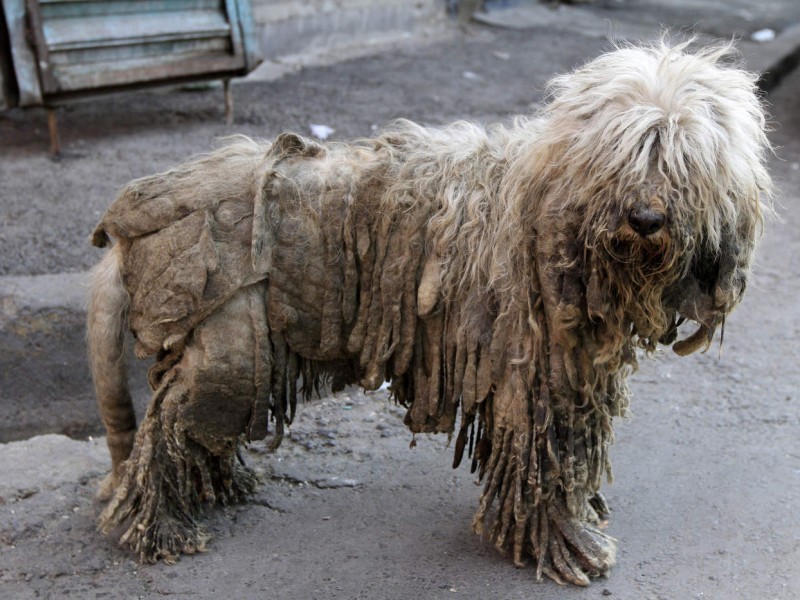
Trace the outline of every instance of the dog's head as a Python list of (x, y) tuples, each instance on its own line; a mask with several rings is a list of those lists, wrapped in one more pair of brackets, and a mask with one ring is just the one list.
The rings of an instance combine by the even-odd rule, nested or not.
[(551, 82), (552, 99), (545, 110), (543, 129), (550, 151), (549, 180), (561, 182), (547, 192), (546, 213), (570, 224), (584, 249), (580, 262), (586, 287), (588, 317), (594, 320), (609, 319), (609, 311), (618, 311), (615, 326), (630, 323), (631, 335), (643, 346), (652, 349), (657, 342), (672, 343), (677, 337), (677, 327), (685, 318), (700, 323), (700, 331), (673, 347), (683, 355), (707, 344), (727, 313), (737, 305), (745, 288), (762, 216), (769, 207), (771, 182), (764, 165), (770, 147), (765, 134), (765, 117), (755, 84), (755, 76), (727, 63), (733, 48), (724, 45), (690, 52), (685, 44), (672, 48), (663, 43), (650, 47), (623, 47)]

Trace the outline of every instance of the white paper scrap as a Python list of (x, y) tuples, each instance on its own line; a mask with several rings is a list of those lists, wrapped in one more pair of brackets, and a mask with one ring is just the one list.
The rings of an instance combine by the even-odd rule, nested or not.
[(325, 140), (336, 131), (334, 129), (326, 125), (318, 124), (309, 124), (311, 134), (321, 140)]

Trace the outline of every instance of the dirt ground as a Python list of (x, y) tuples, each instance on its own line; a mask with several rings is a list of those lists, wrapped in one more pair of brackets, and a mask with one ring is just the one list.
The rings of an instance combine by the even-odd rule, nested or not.
[[(451, 452), (444, 437), (419, 436), (415, 450), (402, 424), (403, 411), (387, 402), (386, 392), (343, 394), (304, 406), (289, 438), (275, 456), (267, 454), (264, 443), (253, 444), (246, 456), (266, 480), (250, 504), (211, 511), (207, 522), (214, 537), (208, 554), (183, 559), (176, 565), (141, 566), (94, 529), (98, 507), (92, 500), (93, 490), (108, 464), (101, 442), (44, 437), (0, 447), (0, 596), (5, 598), (64, 597), (93, 598), (402, 598), (737, 599), (792, 600), (800, 597), (800, 417), (798, 411), (800, 311), (800, 72), (796, 72), (769, 96), (777, 152), (770, 165), (780, 192), (777, 218), (768, 222), (746, 299), (726, 325), (725, 346), (684, 360), (666, 353), (645, 361), (632, 380), (632, 416), (618, 423), (614, 452), (615, 482), (604, 490), (613, 512), (609, 533), (619, 539), (618, 564), (607, 578), (584, 590), (535, 583), (532, 569), (518, 569), (468, 529), (480, 493), (466, 467), (450, 470)], [(459, 117), (492, 122), (536, 107), (546, 80), (610, 46), (601, 36), (550, 30), (522, 31), (476, 28), (439, 43), (420, 44), (334, 65), (308, 68), (274, 82), (247, 83), (235, 87), (236, 124), (222, 125), (222, 92), (218, 88), (125, 94), (67, 107), (60, 112), (63, 159), (48, 158), (44, 115), (36, 112), (0, 112), (0, 275), (32, 275), (87, 270), (100, 256), (84, 241), (115, 191), (130, 179), (152, 173), (213, 145), (218, 137), (236, 133), (268, 138), (286, 129), (307, 133), (310, 123), (332, 126), (337, 140), (370, 135), (375, 127), (399, 116), (437, 125)], [(6, 426), (31, 403), (48, 402), (49, 420), (40, 431), (59, 431), (61, 383), (29, 395), (15, 387), (15, 409), (2, 415)], [(83, 371), (62, 394), (92, 408)], [(79, 432), (94, 432), (95, 420)]]

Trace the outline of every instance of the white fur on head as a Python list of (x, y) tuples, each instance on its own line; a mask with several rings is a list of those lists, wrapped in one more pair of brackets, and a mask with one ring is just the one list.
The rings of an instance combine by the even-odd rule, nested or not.
[[(765, 132), (765, 114), (756, 89), (756, 76), (730, 63), (735, 51), (731, 43), (690, 50), (691, 41), (671, 47), (664, 40), (649, 46), (621, 46), (554, 80), (548, 86), (550, 100), (538, 120), (522, 124), (518, 131), (537, 131), (527, 148), (517, 156), (506, 182), (509, 222), (527, 222), (523, 230), (545, 232), (556, 224), (583, 242), (585, 276), (600, 269), (606, 292), (615, 296), (611, 303), (636, 321), (639, 335), (651, 348), (681, 307), (692, 318), (713, 327), (737, 303), (744, 286), (763, 213), (770, 210), (771, 181), (764, 164), (770, 148)], [(650, 202), (666, 213), (664, 230), (646, 239), (631, 234), (626, 221), (633, 205)], [(507, 261), (510, 284), (521, 279), (512, 267), (521, 261)], [(694, 278), (692, 270), (711, 274), (708, 281), (682, 282)], [(685, 297), (698, 291), (710, 298), (707, 302)], [(560, 249), (565, 265), (576, 258)], [(665, 294), (673, 296), (676, 306), (665, 306)]]
[(718, 245), (722, 221), (736, 221), (738, 213), (745, 212), (750, 222), (760, 218), (759, 192), (770, 191), (770, 179), (764, 167), (765, 155), (769, 146), (765, 133), (764, 112), (756, 92), (756, 75), (723, 63), (736, 52), (731, 43), (703, 48), (693, 53), (687, 51), (690, 41), (671, 48), (662, 40), (659, 44), (648, 46), (625, 46), (595, 59), (572, 73), (555, 78), (549, 84), (552, 100), (546, 110), (548, 125), (545, 135), (551, 145), (562, 143), (567, 172), (563, 173), (573, 183), (588, 180), (637, 185), (645, 181), (655, 155), (658, 169), (681, 194), (680, 203), (671, 207), (682, 212), (679, 217), (693, 217), (706, 232), (711, 244)]

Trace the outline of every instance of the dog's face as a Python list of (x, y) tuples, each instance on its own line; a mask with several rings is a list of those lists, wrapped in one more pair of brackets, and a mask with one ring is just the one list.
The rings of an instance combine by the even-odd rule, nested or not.
[(765, 117), (756, 92), (754, 75), (721, 63), (732, 49), (724, 48), (694, 54), (684, 53), (685, 47), (656, 46), (652, 48), (624, 48), (605, 55), (552, 83), (553, 98), (545, 113), (553, 154), (560, 154), (558, 177), (567, 183), (558, 191), (561, 216), (575, 221), (585, 247), (584, 268), (590, 294), (588, 310), (592, 317), (592, 290), (601, 289), (605, 306), (624, 306), (624, 319), (632, 323), (632, 334), (648, 346), (674, 342), (681, 320), (697, 321), (701, 329), (689, 339), (673, 346), (677, 353), (686, 354), (706, 345), (727, 314), (738, 304), (744, 292), (764, 206), (771, 184), (763, 163), (770, 146), (765, 136)]
[(717, 328), (724, 323), (725, 316), (739, 304), (746, 287), (756, 240), (757, 221), (747, 210), (710, 217), (713, 222), (719, 223), (719, 230), (710, 234), (705, 223), (681, 212), (685, 211), (678, 188), (655, 170), (642, 184), (630, 190), (614, 210), (589, 210), (588, 221), (592, 226), (586, 237), (594, 253), (593, 260), (605, 263), (619, 281), (633, 289), (632, 304), (652, 317), (646, 324), (639, 324), (637, 334), (656, 338), (659, 343), (670, 344), (675, 342), (679, 325), (686, 320), (697, 322), (700, 327), (694, 335), (674, 346), (676, 353), (687, 354), (707, 346)]

